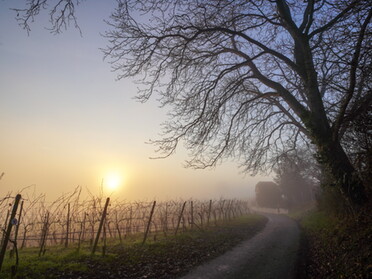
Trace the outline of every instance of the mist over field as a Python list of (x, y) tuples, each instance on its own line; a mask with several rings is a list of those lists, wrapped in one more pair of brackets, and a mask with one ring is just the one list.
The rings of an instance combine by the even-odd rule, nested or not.
[(114, 1), (46, 0), (4, 1), (0, 6), (0, 278), (21, 279), (181, 278), (185, 279), (304, 278), (372, 278), (371, 242), (372, 146), (371, 34), (372, 6), (368, 0), (299, 1), (295, 0), (260, 1), (228, 0), (200, 1), (120, 0)]
[(202, 198), (235, 197), (252, 197), (254, 186), (260, 179), (241, 174), (234, 161), (219, 166), (214, 170), (203, 170), (195, 171), (184, 168), (187, 151), (182, 148), (172, 157), (162, 160), (152, 160), (148, 158), (157, 156), (154, 146), (145, 143), (159, 136), (160, 124), (166, 119), (166, 109), (160, 109), (154, 99), (143, 105), (133, 99), (137, 91), (137, 86), (130, 80), (117, 82), (106, 61), (102, 61), (102, 52), (98, 49), (105, 47), (106, 41), (100, 35), (107, 27), (103, 20), (107, 18), (114, 8), (115, 2), (102, 3), (97, 1), (78, 9), (80, 16), (82, 35), (72, 28), (67, 30), (60, 36), (52, 36), (44, 27), (48, 22), (48, 16), (43, 14), (36, 18), (30, 34), (20, 28), (14, 18), (16, 14), (10, 9), (23, 3), (1, 2), (0, 31), (1, 36), (0, 43), (1, 56), (0, 75), (1, 85), (0, 124), (2, 135), (0, 147), (0, 171), (5, 173), (1, 181), (0, 193), (4, 195), (9, 191), (16, 192), (27, 186), (35, 185), (37, 193), (45, 193), (48, 199), (53, 199), (64, 193), (69, 192), (79, 185), (97, 194), (104, 178), (114, 172), (121, 176), (122, 185), (115, 190), (115, 195), (127, 200), (161, 198), (181, 198), (198, 197)]

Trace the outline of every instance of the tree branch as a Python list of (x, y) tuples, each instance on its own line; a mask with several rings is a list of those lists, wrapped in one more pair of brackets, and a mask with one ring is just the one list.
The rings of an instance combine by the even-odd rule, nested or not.
[(368, 14), (363, 23), (359, 32), (358, 38), (355, 47), (355, 51), (352, 59), (350, 63), (350, 71), (349, 78), (350, 76), (349, 86), (347, 90), (346, 95), (343, 100), (337, 117), (332, 128), (334, 137), (338, 137), (340, 128), (343, 122), (344, 117), (348, 106), (350, 102), (353, 97), (356, 84), (356, 74), (362, 45), (367, 27), (371, 20), (372, 16), (372, 8)]
[(357, 0), (356, 0), (351, 3), (337, 15), (331, 20), (327, 23), (326, 24), (310, 33), (309, 38), (314, 37), (316, 34), (321, 33), (327, 30), (337, 23), (338, 22), (350, 11), (357, 5), (359, 1)]

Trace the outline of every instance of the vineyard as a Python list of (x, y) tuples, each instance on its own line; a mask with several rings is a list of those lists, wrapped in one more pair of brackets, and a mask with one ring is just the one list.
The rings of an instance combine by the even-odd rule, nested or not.
[(18, 263), (18, 251), (30, 247), (36, 248), (39, 257), (45, 255), (50, 248), (57, 247), (75, 247), (78, 251), (82, 246), (89, 250), (92, 255), (98, 251), (104, 255), (109, 242), (114, 242), (122, 243), (131, 239), (140, 240), (142, 244), (149, 240), (155, 241), (160, 238), (181, 234), (190, 230), (200, 230), (217, 225), (219, 221), (229, 220), (249, 213), (248, 201), (226, 199), (201, 201), (197, 200), (156, 201), (144, 202), (146, 201), (130, 202), (111, 200), (102, 196), (95, 196), (91, 195), (86, 199), (81, 199), (81, 188), (77, 187), (73, 193), (63, 196), (52, 202), (46, 202), (43, 195), (33, 198), (24, 198), (20, 195), (15, 196), (9, 195), (0, 201), (0, 223), (2, 227), (0, 267), (7, 251), (16, 258), (15, 262)]

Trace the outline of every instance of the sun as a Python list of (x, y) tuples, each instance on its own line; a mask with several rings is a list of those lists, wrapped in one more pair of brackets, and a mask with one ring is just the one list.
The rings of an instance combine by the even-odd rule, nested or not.
[(106, 175), (104, 179), (104, 183), (103, 183), (106, 188), (111, 191), (117, 190), (121, 185), (123, 180), (121, 175), (117, 173), (110, 173)]

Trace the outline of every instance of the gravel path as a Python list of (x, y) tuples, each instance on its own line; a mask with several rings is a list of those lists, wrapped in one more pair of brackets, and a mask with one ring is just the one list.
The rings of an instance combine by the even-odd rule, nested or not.
[(299, 230), (296, 223), (285, 215), (264, 214), (269, 220), (267, 224), (263, 231), (262, 231), (252, 238), (242, 243), (223, 255), (205, 264), (198, 267), (185, 276), (180, 279), (254, 279), (295, 279), (297, 254), (299, 246)]

